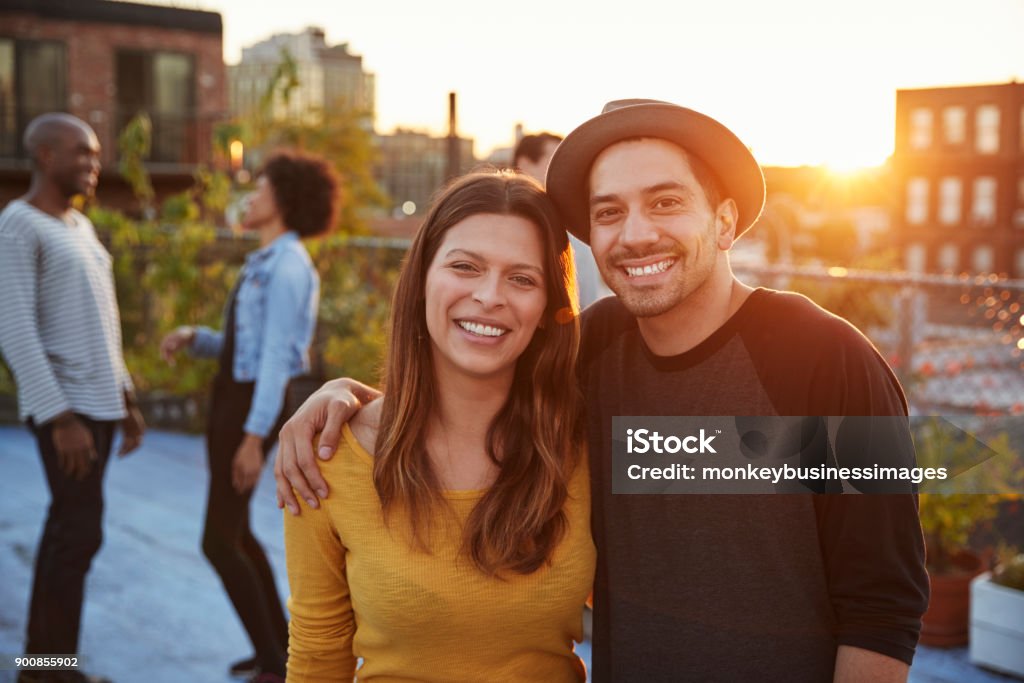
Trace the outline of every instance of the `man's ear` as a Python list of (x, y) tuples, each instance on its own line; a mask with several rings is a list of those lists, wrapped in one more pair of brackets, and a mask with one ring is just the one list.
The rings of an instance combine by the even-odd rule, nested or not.
[(734, 244), (736, 237), (736, 229), (738, 218), (738, 210), (735, 201), (731, 198), (727, 198), (720, 203), (716, 211), (715, 221), (717, 240), (717, 246), (724, 251), (728, 251)]
[(43, 170), (48, 169), (52, 164), (55, 154), (53, 143), (48, 142), (44, 142), (37, 145), (34, 154), (34, 163), (36, 168)]

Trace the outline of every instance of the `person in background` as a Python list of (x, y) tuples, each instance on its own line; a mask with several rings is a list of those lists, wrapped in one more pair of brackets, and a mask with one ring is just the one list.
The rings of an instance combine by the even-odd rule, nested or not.
[[(562, 138), (552, 133), (545, 132), (537, 134), (524, 135), (517, 144), (513, 153), (513, 167), (543, 184), (549, 163), (554, 152)], [(602, 279), (590, 248), (587, 244), (570, 233), (569, 238), (573, 250), (579, 293), (580, 308), (585, 308), (599, 299), (613, 294)]]
[[(19, 414), (35, 435), (51, 495), (47, 518), (37, 550), (25, 654), (72, 655), (77, 654), (86, 575), (102, 541), (103, 479), (118, 424), (123, 432), (118, 455), (126, 455), (139, 447), (146, 426), (135, 401), (132, 381), (123, 359), (120, 322), (110, 254), (102, 246), (89, 219), (72, 206), (75, 196), (91, 197), (98, 183), (100, 146), (96, 134), (84, 121), (65, 113), (46, 113), (29, 122), (23, 144), (33, 163), (31, 187), (24, 196), (9, 203), (0, 216), (0, 349), (17, 382)], [(108, 681), (76, 671), (21, 671), (18, 683), (42, 681)]]
[(289, 683), (351, 681), (359, 658), (358, 680), (551, 682), (584, 681), (586, 672), (571, 643), (582, 640), (582, 609), (593, 584), (595, 551), (590, 537), (589, 500), (579, 395), (573, 380), (579, 332), (568, 239), (541, 185), (519, 173), (473, 173), (458, 179), (441, 193), (411, 245), (394, 292), (383, 397), (369, 404), (345, 432), (337, 457), (325, 467), (325, 475), (338, 492), (322, 509), (284, 520), (291, 614), (288, 671)]
[(300, 153), (280, 152), (269, 158), (259, 175), (242, 217), (242, 228), (259, 236), (259, 248), (249, 255), (228, 300), (223, 331), (191, 326), (180, 327), (162, 339), (160, 350), (166, 361), (173, 364), (175, 353), (186, 348), (197, 356), (219, 358), (219, 371), (214, 382), (207, 429), (207, 442), (210, 482), (202, 549), (219, 575), (256, 653), (230, 666), (231, 675), (248, 675), (260, 683), (283, 681), (287, 646), (287, 623), (269, 562), (250, 528), (249, 502), (270, 449), (285, 418), (286, 391), (290, 380), (310, 370), (309, 351), (316, 325), (319, 296), (319, 277), (300, 239), (326, 233), (335, 221), (339, 182), (326, 159)]

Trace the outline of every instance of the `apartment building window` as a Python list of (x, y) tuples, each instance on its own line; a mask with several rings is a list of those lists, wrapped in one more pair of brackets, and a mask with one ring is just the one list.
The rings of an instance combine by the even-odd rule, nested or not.
[(989, 227), (995, 224), (996, 218), (996, 206), (997, 182), (994, 177), (985, 176), (974, 179), (973, 187), (973, 197), (971, 215), (971, 223), (978, 227)]
[(975, 273), (989, 273), (993, 271), (994, 267), (994, 249), (988, 245), (981, 245), (975, 249), (972, 262)]
[(955, 225), (959, 223), (961, 218), (962, 186), (960, 179), (953, 177), (947, 177), (940, 180), (939, 191), (939, 221), (945, 225)]
[(24, 157), (21, 141), (22, 134), (29, 122), (35, 117), (45, 112), (67, 110), (66, 62), (65, 45), (59, 42), (22, 40), (0, 38), (0, 156), (11, 157)]
[(908, 180), (907, 189), (906, 219), (909, 224), (916, 225), (922, 224), (927, 220), (928, 214), (928, 180), (924, 178), (912, 178)]
[(152, 121), (152, 143), (150, 159), (157, 162), (196, 162), (197, 137), (195, 107), (194, 69), (192, 55), (178, 53), (126, 50), (117, 52), (116, 62), (118, 124), (119, 129), (140, 112), (146, 112)]
[(959, 145), (964, 143), (966, 139), (966, 119), (967, 115), (966, 110), (963, 106), (951, 106), (944, 109), (942, 114), (943, 122), (943, 138), (945, 143), (949, 145)]
[(904, 255), (906, 270), (912, 273), (920, 273), (924, 272), (925, 268), (926, 250), (924, 245), (916, 243), (908, 245)]
[(984, 105), (979, 107), (976, 112), (975, 129), (975, 143), (976, 149), (979, 153), (990, 154), (998, 152), (999, 148), (1000, 109), (995, 105)]
[(959, 248), (954, 244), (946, 244), (939, 250), (938, 261), (938, 266), (942, 271), (956, 273), (959, 268)]
[(916, 108), (910, 112), (910, 127), (909, 142), (911, 149), (918, 150), (924, 150), (931, 146), (932, 142), (933, 114), (932, 110), (927, 108)]

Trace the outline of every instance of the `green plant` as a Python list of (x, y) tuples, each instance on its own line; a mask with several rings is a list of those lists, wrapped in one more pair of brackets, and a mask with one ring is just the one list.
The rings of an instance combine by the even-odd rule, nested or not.
[(388, 247), (358, 245), (350, 238), (335, 236), (310, 245), (310, 250), (321, 276), (320, 328), (321, 332), (319, 350), (325, 376), (348, 376), (373, 384), (378, 384), (385, 346), (391, 296), (404, 251)]
[(944, 482), (929, 482), (920, 495), (920, 517), (928, 552), (928, 566), (939, 574), (955, 569), (957, 556), (968, 550), (972, 533), (995, 518), (1000, 497), (1015, 491), (1022, 478), (1019, 455), (1010, 447), (1008, 434), (1001, 433), (986, 437), (984, 442), (942, 418), (933, 417), (915, 424), (913, 429), (918, 465), (925, 468), (946, 467), (949, 476)]
[(119, 171), (123, 178), (128, 182), (146, 217), (152, 218), (155, 193), (144, 163), (151, 151), (152, 123), (146, 112), (139, 112), (128, 123), (120, 133), (118, 143), (120, 155)]
[(1024, 553), (1019, 553), (1008, 547), (1003, 547), (997, 554), (997, 563), (992, 576), (992, 581), (997, 584), (1009, 588), (1024, 591)]
[(997, 496), (974, 494), (921, 494), (920, 499), (920, 515), (927, 548), (927, 563), (930, 568), (939, 573), (949, 572), (954, 568), (957, 555), (969, 549), (968, 542), (971, 533), (982, 524), (991, 521), (995, 516)]

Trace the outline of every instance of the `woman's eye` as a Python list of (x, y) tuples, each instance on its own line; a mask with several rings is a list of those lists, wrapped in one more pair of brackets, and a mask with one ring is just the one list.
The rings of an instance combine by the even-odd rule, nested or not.
[(536, 282), (531, 278), (527, 276), (512, 276), (512, 281), (519, 285), (524, 286), (535, 286)]
[(477, 269), (472, 264), (464, 262), (458, 262), (450, 265), (449, 267), (455, 270), (467, 272), (473, 272)]

